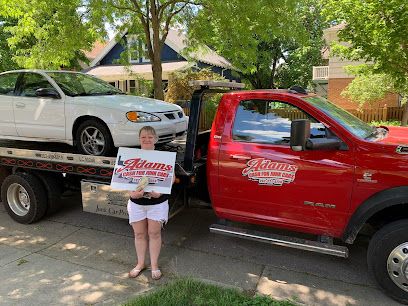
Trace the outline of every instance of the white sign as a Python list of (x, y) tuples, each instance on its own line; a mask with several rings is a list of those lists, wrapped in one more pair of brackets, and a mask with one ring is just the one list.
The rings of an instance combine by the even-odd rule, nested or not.
[(121, 147), (120, 147), (117, 156), (114, 171), (112, 176), (111, 185), (111, 189), (135, 190), (141, 178), (146, 177), (150, 183), (144, 188), (144, 191), (149, 192), (153, 191), (164, 194), (170, 194), (174, 175), (175, 162), (176, 156), (176, 152), (169, 152), (150, 150), (145, 150)]

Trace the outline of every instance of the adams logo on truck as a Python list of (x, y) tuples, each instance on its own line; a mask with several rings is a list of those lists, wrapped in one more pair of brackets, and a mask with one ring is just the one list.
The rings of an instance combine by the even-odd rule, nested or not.
[(287, 163), (281, 163), (273, 161), (268, 159), (262, 158), (258, 158), (256, 159), (252, 159), (247, 162), (247, 166), (242, 172), (242, 176), (247, 176), (249, 180), (257, 181), (259, 185), (281, 186), (285, 183), (290, 183), (294, 181), (295, 177), (298, 167)]

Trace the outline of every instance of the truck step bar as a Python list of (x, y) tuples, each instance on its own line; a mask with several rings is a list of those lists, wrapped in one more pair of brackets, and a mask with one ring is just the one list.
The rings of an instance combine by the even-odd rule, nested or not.
[(268, 233), (261, 232), (253, 230), (249, 230), (233, 227), (226, 226), (217, 224), (210, 225), (210, 232), (235, 237), (242, 238), (250, 240), (258, 241), (276, 245), (316, 252), (339, 257), (346, 258), (348, 257), (348, 248), (343, 246), (334, 245), (320, 242), (291, 237)]

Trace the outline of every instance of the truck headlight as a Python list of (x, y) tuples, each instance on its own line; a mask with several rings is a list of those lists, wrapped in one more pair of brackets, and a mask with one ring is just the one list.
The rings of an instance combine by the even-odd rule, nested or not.
[(142, 112), (131, 111), (126, 113), (126, 116), (129, 121), (138, 123), (143, 122), (157, 122), (162, 120), (158, 117), (150, 113)]

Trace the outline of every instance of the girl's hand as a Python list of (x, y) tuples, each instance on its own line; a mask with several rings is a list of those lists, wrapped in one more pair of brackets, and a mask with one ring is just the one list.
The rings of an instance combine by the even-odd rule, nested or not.
[(130, 193), (130, 197), (134, 199), (138, 199), (143, 197), (144, 191), (142, 190), (137, 191), (135, 190), (136, 191), (131, 191)]
[(151, 191), (150, 194), (151, 197), (154, 198), (159, 198), (161, 195), (162, 194), (154, 191)]

